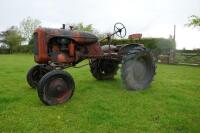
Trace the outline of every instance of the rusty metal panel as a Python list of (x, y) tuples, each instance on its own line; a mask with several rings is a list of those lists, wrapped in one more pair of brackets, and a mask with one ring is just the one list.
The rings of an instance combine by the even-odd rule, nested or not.
[(63, 29), (55, 29), (45, 28), (45, 31), (47, 36), (47, 40), (51, 39), (53, 37), (64, 37), (74, 40), (76, 43), (84, 45), (84, 44), (88, 44), (95, 43), (98, 41), (98, 38), (94, 35), (90, 33), (86, 32), (81, 32), (71, 31)]

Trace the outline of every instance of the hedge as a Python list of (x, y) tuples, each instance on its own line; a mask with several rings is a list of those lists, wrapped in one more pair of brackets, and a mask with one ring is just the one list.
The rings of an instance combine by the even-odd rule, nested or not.
[(15, 53), (33, 53), (33, 45), (22, 45), (17, 47), (12, 51)]
[(18, 46), (14, 48), (13, 49), (12, 53), (11, 50), (8, 48), (0, 48), (0, 54), (4, 54), (19, 53), (33, 53), (33, 45), (22, 45)]
[[(171, 39), (159, 38), (143, 38), (139, 40), (127, 39), (122, 39), (120, 40), (116, 39), (112, 40), (112, 42), (111, 43), (115, 45), (120, 45), (134, 43), (140, 43), (144, 44), (145, 47), (151, 50), (155, 58), (157, 59), (160, 54), (169, 54), (170, 49), (176, 49), (176, 45), (175, 41)], [(106, 44), (109, 43), (105, 41), (101, 43)]]
[[(153, 50), (154, 49), (161, 51), (159, 52), (169, 51), (171, 49), (175, 49), (176, 45), (174, 40), (170, 39), (160, 38), (144, 38), (139, 40), (127, 39), (119, 39), (121, 40), (116, 39), (112, 40), (112, 44), (116, 45), (120, 45), (134, 43), (141, 43), (145, 45), (145, 47)], [(105, 44), (108, 42), (105, 41), (101, 43)]]
[(10, 54), (10, 49), (6, 48), (0, 48), (0, 54)]

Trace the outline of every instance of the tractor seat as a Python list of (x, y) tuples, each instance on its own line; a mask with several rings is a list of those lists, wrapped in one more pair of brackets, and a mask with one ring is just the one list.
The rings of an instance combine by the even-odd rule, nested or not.
[(64, 37), (69, 38), (73, 40), (77, 43), (81, 45), (83, 45), (95, 43), (98, 41), (98, 38), (94, 35), (90, 33), (86, 32), (83, 32), (71, 31), (63, 29), (59, 29), (45, 28), (45, 30), (46, 34), (51, 36), (52, 37), (56, 37), (54, 36), (60, 37)]

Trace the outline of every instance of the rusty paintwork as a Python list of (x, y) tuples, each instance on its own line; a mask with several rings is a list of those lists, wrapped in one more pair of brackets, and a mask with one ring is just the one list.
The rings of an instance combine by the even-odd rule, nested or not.
[[(46, 63), (50, 61), (61, 63), (74, 63), (80, 60), (86, 56), (88, 55), (101, 56), (103, 53), (100, 47), (98, 40), (98, 38), (94, 35), (90, 33), (84, 32), (69, 31), (64, 29), (57, 29), (43, 28), (40, 28), (36, 29), (34, 34), (35, 38), (35, 48), (34, 52), (35, 54), (34, 59), (35, 57), (35, 62), (40, 63)], [(68, 52), (61, 52), (61, 51), (58, 44), (51, 44), (52, 46), (52, 52), (57, 53), (57, 55), (50, 55), (49, 50), (49, 46), (51, 42), (54, 38), (61, 38), (70, 40), (70, 42), (67, 46)]]
[[(35, 51), (34, 49), (35, 56), (34, 57), (36, 62), (40, 64), (46, 64), (50, 61), (51, 62), (66, 64), (76, 64), (82, 60), (88, 58), (110, 58), (118, 60), (121, 60), (122, 55), (124, 54), (123, 51), (129, 47), (133, 47), (141, 44), (130, 44), (122, 46), (115, 46), (111, 45), (107, 46), (101, 48), (100, 43), (95, 35), (85, 32), (78, 32), (70, 30), (62, 29), (41, 28), (37, 28), (39, 29), (36, 29), (34, 34), (35, 44)], [(62, 43), (63, 39), (65, 43)]]
[(81, 32), (71, 31), (63, 29), (55, 29), (45, 28), (44, 31), (45, 29), (46, 36), (46, 40), (50, 40), (52, 38), (56, 36), (57, 37), (63, 37), (71, 39), (75, 42), (82, 45), (86, 44), (90, 44), (95, 43), (98, 41), (98, 38), (94, 35), (90, 33), (85, 32)]

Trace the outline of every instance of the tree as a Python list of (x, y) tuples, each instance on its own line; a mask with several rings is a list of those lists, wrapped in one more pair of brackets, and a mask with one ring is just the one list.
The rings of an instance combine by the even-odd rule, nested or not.
[(2, 43), (7, 45), (9, 47), (10, 51), (11, 54), (15, 48), (20, 45), (21, 45), (22, 41), (24, 41), (24, 39), (21, 35), (20, 32), (16, 26), (11, 26), (10, 28), (5, 31), (3, 31), (0, 35), (2, 39), (3, 40), (0, 40), (1, 43), (2, 41)]
[(189, 17), (189, 23), (187, 24), (186, 25), (190, 27), (192, 26), (195, 27), (199, 27), (200, 29), (200, 17), (196, 16), (197, 15), (193, 15)]
[(107, 34), (105, 33), (101, 33), (96, 29), (94, 28), (92, 24), (86, 25), (85, 25), (81, 22), (76, 24), (75, 23), (71, 24), (67, 24), (68, 26), (72, 26), (73, 28), (73, 30), (80, 31), (90, 32), (94, 34), (100, 39), (101, 39), (107, 36)]
[(79, 31), (92, 32), (94, 31), (94, 29), (92, 25), (93, 24), (85, 25), (81, 22), (79, 23), (75, 24), (77, 23), (69, 24), (66, 25), (71, 26), (73, 27), (73, 30)]
[(25, 39), (26, 43), (30, 42), (30, 41), (32, 37), (32, 35), (35, 29), (39, 27), (41, 25), (41, 21), (37, 19), (33, 19), (30, 17), (28, 17), (24, 19), (20, 24), (20, 30), (22, 35), (26, 40)]

